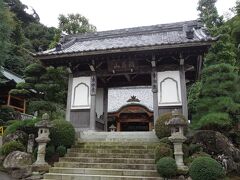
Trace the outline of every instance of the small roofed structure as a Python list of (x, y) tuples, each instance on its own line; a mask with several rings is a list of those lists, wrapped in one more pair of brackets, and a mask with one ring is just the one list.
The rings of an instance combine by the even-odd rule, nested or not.
[(0, 95), (0, 101), (1, 105), (10, 107), (17, 111), (21, 113), (25, 113), (26, 111), (26, 100), (22, 97), (17, 96), (13, 96), (10, 94), (10, 90), (15, 88), (17, 83), (25, 82), (25, 81), (22, 77), (15, 73), (3, 67), (0, 67), (0, 69), (2, 76), (3, 81), (4, 82), (0, 83), (0, 90), (1, 88)]

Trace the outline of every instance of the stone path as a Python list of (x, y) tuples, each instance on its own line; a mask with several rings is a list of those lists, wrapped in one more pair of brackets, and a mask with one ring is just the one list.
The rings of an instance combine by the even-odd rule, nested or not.
[(7, 174), (3, 172), (0, 172), (0, 180), (14, 180), (16, 179), (12, 178)]

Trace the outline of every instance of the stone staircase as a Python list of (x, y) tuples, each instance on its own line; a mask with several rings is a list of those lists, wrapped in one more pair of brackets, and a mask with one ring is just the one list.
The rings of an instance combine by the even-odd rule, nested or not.
[[(159, 175), (156, 170), (156, 166), (154, 160), (154, 149), (157, 144), (153, 139), (146, 140), (137, 142), (130, 138), (128, 142), (125, 136), (123, 134), (124, 140), (120, 138), (113, 141), (99, 139), (95, 142), (89, 139), (87, 140), (83, 138), (78, 141), (68, 152), (65, 157), (59, 159), (59, 162), (55, 163), (54, 165), (44, 177), (45, 180), (55, 179), (60, 180), (129, 180), (158, 180), (162, 179)], [(96, 136), (99, 135), (96, 131)]]

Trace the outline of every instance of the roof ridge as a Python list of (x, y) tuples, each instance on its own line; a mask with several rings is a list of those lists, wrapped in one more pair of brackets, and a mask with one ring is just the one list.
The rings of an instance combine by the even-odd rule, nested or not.
[(186, 21), (170, 23), (160, 24), (153, 25), (147, 26), (142, 26), (136, 27), (126, 28), (111, 30), (104, 31), (92, 32), (81, 34), (69, 35), (65, 36), (66, 43), (67, 41), (71, 41), (74, 38), (76, 38), (76, 41), (83, 41), (87, 39), (92, 39), (90, 40), (97, 38), (104, 38), (109, 37), (107, 38), (115, 37), (116, 39), (116, 35), (119, 37), (135, 35), (142, 35), (150, 33), (166, 32), (173, 31), (178, 31), (182, 29), (183, 29), (183, 25), (189, 25), (194, 27), (199, 26), (200, 26), (199, 20), (193, 20), (189, 21)]

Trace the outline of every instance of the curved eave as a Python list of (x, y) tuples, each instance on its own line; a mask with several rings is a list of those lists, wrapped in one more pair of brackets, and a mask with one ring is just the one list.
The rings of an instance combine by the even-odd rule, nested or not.
[(76, 57), (94, 55), (98, 55), (115, 53), (126, 52), (142, 51), (157, 50), (171, 49), (178, 48), (197, 47), (207, 46), (211, 46), (212, 42), (214, 42), (218, 39), (216, 38), (212, 38), (208, 40), (197, 41), (193, 41), (184, 43), (164, 44), (156, 45), (140, 46), (128, 47), (119, 48), (115, 48), (100, 50), (81, 51), (67, 52), (60, 51), (47, 54), (35, 54), (34, 56), (40, 59), (41, 60), (46, 60), (62, 58), (69, 57)]
[(108, 112), (109, 115), (114, 115), (112, 114), (118, 113), (122, 110), (127, 107), (134, 106), (140, 106), (145, 109), (149, 112), (153, 113), (153, 110), (150, 109), (146, 106), (142, 104), (138, 103), (128, 103), (130, 104), (126, 104), (120, 107), (118, 110), (114, 111)]

